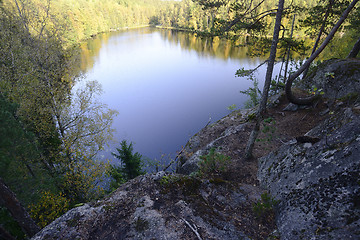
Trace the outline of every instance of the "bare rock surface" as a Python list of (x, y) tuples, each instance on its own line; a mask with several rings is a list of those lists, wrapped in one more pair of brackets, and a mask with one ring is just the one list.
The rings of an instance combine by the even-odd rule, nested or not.
[(307, 78), (299, 84), (302, 88), (312, 90), (314, 85), (318, 90), (322, 90), (327, 99), (335, 100), (338, 99), (346, 100), (350, 100), (355, 97), (359, 97), (360, 89), (360, 59), (332, 59), (324, 62), (317, 67), (316, 70), (309, 74)]
[(282, 239), (360, 239), (360, 120), (360, 116), (355, 114), (349, 109), (342, 109), (309, 133), (314, 135), (321, 136), (321, 141), (314, 143), (295, 143), (282, 146), (279, 150), (259, 159), (259, 179), (263, 186), (269, 190), (271, 194), (281, 201), (278, 211), (277, 223)]
[(115, 192), (103, 200), (97, 202), (89, 203), (71, 210), (53, 222), (32, 238), (33, 240), (48, 239), (162, 239), (237, 239), (260, 239), (269, 234), (270, 230), (258, 224), (251, 210), (253, 202), (259, 199), (260, 193), (256, 187), (244, 184), (234, 184), (220, 180), (204, 180), (181, 175), (166, 175), (163, 171), (155, 175), (147, 175), (141, 176), (123, 185)]

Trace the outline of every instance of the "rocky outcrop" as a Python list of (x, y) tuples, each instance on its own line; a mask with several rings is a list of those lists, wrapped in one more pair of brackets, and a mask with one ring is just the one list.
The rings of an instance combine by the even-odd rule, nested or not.
[[(198, 133), (191, 137), (184, 148), (182, 153), (179, 157), (179, 160), (177, 165), (176, 172), (183, 174), (190, 174), (199, 170), (199, 163), (202, 161), (200, 157), (209, 153), (210, 149), (216, 148), (218, 152), (227, 154), (228, 155), (241, 155), (241, 149), (246, 142), (251, 128), (251, 121), (255, 116), (256, 112), (256, 108), (246, 109), (233, 111), (232, 113), (224, 117), (218, 121), (205, 127)], [(283, 94), (277, 94), (269, 98), (268, 105), (274, 107), (278, 104)], [(237, 142), (241, 140), (241, 144)]]
[(269, 234), (269, 230), (258, 224), (251, 210), (253, 202), (259, 199), (260, 193), (257, 188), (250, 185), (234, 185), (224, 181), (214, 179), (209, 181), (180, 175), (168, 175), (162, 172), (156, 174), (141, 176), (123, 185), (111, 195), (103, 200), (86, 204), (71, 210), (53, 222), (32, 238), (33, 240), (50, 239), (147, 239), (168, 240), (177, 239), (260, 239)]
[(323, 91), (325, 97), (328, 99), (333, 101), (337, 99), (354, 101), (354, 97), (355, 98), (359, 97), (360, 91), (360, 59), (334, 59), (325, 61), (321, 64), (312, 72), (308, 76), (305, 80), (301, 82), (299, 86), (305, 89), (313, 89), (313, 85), (319, 90)]
[(304, 143), (292, 142), (282, 146), (279, 150), (259, 159), (259, 179), (262, 184), (280, 203), (278, 209), (277, 226), (283, 239), (360, 239), (360, 128), (360, 116), (354, 114), (351, 108), (342, 110), (311, 131), (308, 135), (320, 137), (320, 141), (316, 143)]
[(282, 239), (360, 239), (360, 110), (360, 60), (331, 60), (323, 63), (315, 73), (302, 83), (303, 87), (313, 84), (322, 89), (330, 107), (325, 111), (318, 114), (327, 116), (325, 120), (308, 132), (305, 136), (289, 142), (270, 154), (259, 159), (259, 166), (258, 177), (261, 185), (269, 191), (280, 203), (277, 210), (277, 226)]
[[(285, 108), (288, 103), (278, 95), (269, 102), (274, 108), (268, 110), (268, 116), (276, 125), (263, 125), (275, 131), (261, 133), (255, 148), (255, 156), (263, 156), (257, 161), (247, 161), (243, 159), (244, 148), (252, 125), (251, 120), (254, 115), (254, 110), (235, 111), (217, 122), (206, 127), (190, 139), (179, 159), (177, 170), (178, 174), (167, 174), (163, 172), (151, 175), (141, 176), (123, 185), (111, 195), (100, 201), (85, 204), (71, 210), (46, 227), (32, 239), (36, 240), (45, 239), (247, 239), (266, 239), (271, 232), (281, 235), (273, 239), (295, 240), (300, 239), (360, 239), (360, 86), (359, 60), (332, 60), (325, 63), (305, 81), (301, 83), (302, 88), (315, 85), (324, 92), (324, 99), (305, 109), (292, 106)], [(212, 147), (231, 158), (230, 169), (222, 178), (214, 177), (203, 179), (180, 174), (190, 174), (199, 170), (200, 156), (206, 155)], [(275, 226), (273, 221), (265, 222), (254, 214), (253, 206), (260, 198), (264, 188), (279, 202), (276, 212), (277, 231), (273, 232)]]

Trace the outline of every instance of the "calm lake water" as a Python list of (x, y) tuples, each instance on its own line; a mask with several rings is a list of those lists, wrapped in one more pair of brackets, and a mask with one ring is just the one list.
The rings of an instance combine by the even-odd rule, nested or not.
[[(234, 77), (236, 72), (239, 68), (249, 69), (257, 66), (262, 60), (255, 58), (247, 58), (246, 49), (233, 46), (230, 42), (213, 39), (200, 38), (188, 33), (146, 28), (102, 34), (82, 45), (82, 67), (88, 80), (98, 80), (102, 85), (104, 92), (101, 100), (111, 108), (116, 110), (120, 113), (114, 120), (115, 138), (118, 143), (112, 144), (104, 154), (106, 158), (111, 158), (110, 151), (115, 151), (115, 147), (119, 146), (119, 142), (123, 139), (134, 142), (134, 150), (151, 159), (160, 159), (162, 154), (169, 154), (173, 156), (185, 145), (189, 138), (203, 128), (209, 121), (214, 122), (231, 112), (226, 108), (234, 103), (238, 108), (243, 106), (248, 97), (238, 92), (252, 86), (252, 82), (243, 78)], [(264, 71), (260, 70), (258, 75), (260, 82), (259, 88), (262, 89), (262, 82), (264, 78)]]

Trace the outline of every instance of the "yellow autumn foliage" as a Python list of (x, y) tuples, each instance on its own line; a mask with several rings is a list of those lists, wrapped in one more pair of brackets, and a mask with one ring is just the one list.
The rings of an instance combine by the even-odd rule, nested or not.
[(44, 227), (63, 214), (69, 210), (70, 205), (70, 201), (66, 198), (64, 194), (60, 192), (60, 193), (55, 194), (49, 191), (42, 192), (40, 200), (35, 204), (29, 206), (30, 210), (30, 214), (33, 219), (37, 222), (40, 227)]

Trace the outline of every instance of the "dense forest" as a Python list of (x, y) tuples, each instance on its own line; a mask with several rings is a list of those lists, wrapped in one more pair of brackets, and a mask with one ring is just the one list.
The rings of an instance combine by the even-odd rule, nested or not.
[[(11, 189), (24, 208), (39, 227), (43, 227), (71, 208), (88, 201), (101, 198), (121, 183), (129, 179), (125, 173), (131, 168), (136, 168), (139, 175), (143, 172), (138, 168), (140, 155), (132, 152), (132, 145), (122, 141), (121, 149), (117, 149), (119, 153), (119, 159), (127, 159), (130, 167), (118, 168), (97, 160), (97, 154), (112, 137), (112, 120), (117, 113), (97, 100), (102, 88), (97, 82), (87, 82), (75, 88), (82, 78), (78, 51), (80, 42), (99, 33), (134, 27), (153, 26), (191, 31), (198, 36), (225, 37), (239, 45), (248, 44), (253, 48), (254, 55), (267, 53), (271, 44), (272, 32), (277, 5), (276, 0), (260, 1), (249, 1), (250, 5), (243, 5), (235, 1), (210, 1), (192, 0), (174, 1), (148, 0), (14, 0), (0, 0), (0, 160), (0, 190)], [(329, 9), (329, 17), (324, 28), (323, 40), (350, 1), (330, 1), (331, 7), (325, 2), (315, 0), (309, 1), (296, 0), (286, 5), (282, 23), (282, 41), (280, 47), (282, 56), (286, 56), (286, 48), (303, 53), (305, 36), (315, 39), (323, 22), (318, 17), (318, 12), (325, 13)], [(347, 56), (358, 38), (360, 13), (359, 9), (355, 9), (338, 32), (334, 44), (343, 42), (345, 37), (349, 45), (337, 44), (336, 51), (328, 50), (330, 57)], [(12, 236), (18, 239), (28, 238), (33, 233), (20, 224), (15, 212), (8, 211), (5, 199), (0, 198), (0, 237)], [(289, 37), (294, 15), (296, 15), (296, 27), (293, 35), (299, 41), (292, 41)], [(249, 21), (240, 22), (240, 15), (250, 13), (243, 18)], [(106, 180), (111, 176), (113, 181), (109, 186)], [(198, 40), (196, 44), (202, 44), (203, 40)], [(253, 10), (249, 11), (251, 5)]]

